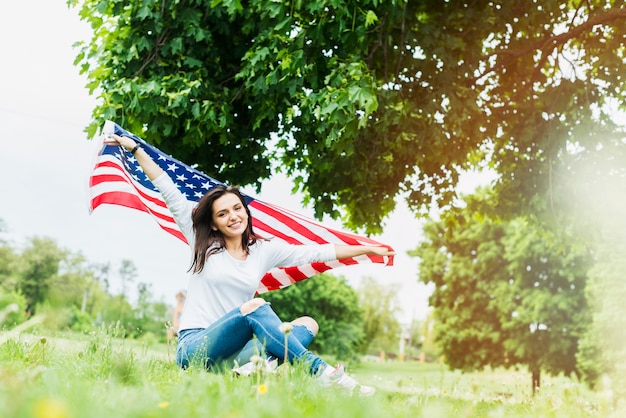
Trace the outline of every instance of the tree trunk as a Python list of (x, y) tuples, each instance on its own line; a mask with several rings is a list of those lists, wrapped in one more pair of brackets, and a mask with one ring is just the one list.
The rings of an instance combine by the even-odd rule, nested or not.
[(532, 373), (532, 392), (533, 396), (534, 396), (536, 392), (540, 387), (540, 369), (534, 369), (536, 370), (532, 370), (531, 375)]

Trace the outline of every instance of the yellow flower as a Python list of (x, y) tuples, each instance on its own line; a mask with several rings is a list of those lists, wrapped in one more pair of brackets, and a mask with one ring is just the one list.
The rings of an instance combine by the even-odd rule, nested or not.
[(34, 418), (66, 418), (70, 416), (67, 405), (64, 401), (60, 399), (49, 398), (39, 399), (35, 405), (34, 410)]
[(158, 407), (163, 409), (168, 407), (170, 404), (170, 403), (166, 401), (163, 401), (158, 404)]
[(263, 384), (261, 384), (257, 387), (257, 391), (260, 395), (264, 395), (267, 393), (268, 389), (267, 385)]

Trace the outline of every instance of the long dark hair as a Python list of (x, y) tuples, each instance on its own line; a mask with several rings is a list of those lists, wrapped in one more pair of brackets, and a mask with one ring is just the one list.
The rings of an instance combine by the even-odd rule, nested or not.
[(202, 197), (199, 202), (192, 215), (192, 219), (195, 236), (194, 254), (192, 263), (190, 269), (193, 273), (197, 273), (203, 270), (206, 260), (209, 256), (225, 249), (225, 241), (220, 231), (213, 229), (213, 203), (218, 199), (228, 193), (236, 195), (241, 202), (248, 216), (248, 220), (246, 229), (242, 235), (242, 246), (244, 251), (249, 255), (249, 247), (261, 238), (254, 233), (252, 225), (252, 215), (246, 202), (238, 187), (220, 185), (215, 187)]

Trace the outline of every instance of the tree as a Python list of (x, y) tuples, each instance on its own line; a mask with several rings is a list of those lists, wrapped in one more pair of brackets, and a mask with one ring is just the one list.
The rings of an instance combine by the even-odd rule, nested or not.
[(425, 360), (433, 359), (438, 357), (440, 351), (435, 341), (435, 328), (436, 322), (434, 312), (430, 310), (427, 316), (425, 321), (423, 322), (422, 327), (420, 334), (420, 339), (414, 339), (414, 341), (421, 341), (421, 353), (423, 353)]
[(503, 325), (509, 335), (504, 344), (506, 351), (528, 366), (532, 374), (533, 389), (540, 387), (540, 374), (542, 370), (555, 374), (562, 372), (568, 375), (580, 373), (576, 360), (580, 342), (589, 328), (591, 317), (585, 291), (593, 254), (587, 245), (577, 244), (575, 239), (560, 236), (535, 224), (531, 224), (521, 218), (509, 223), (505, 240), (505, 257), (508, 264), (507, 273), (509, 277), (508, 289), (502, 289), (500, 302), (505, 307), (500, 311), (510, 315), (503, 319)]
[(97, 285), (94, 278), (89, 265), (83, 255), (79, 253), (75, 254), (67, 251), (64, 258), (59, 264), (59, 269), (58, 274), (51, 279), (46, 299), (52, 307), (68, 307), (73, 306), (80, 310), (87, 292)]
[(58, 276), (60, 265), (67, 255), (67, 250), (59, 248), (55, 241), (49, 238), (43, 238), (35, 237), (30, 239), (30, 243), (21, 253), (19, 257), (17, 270), (19, 279), (18, 286), (20, 291), (25, 297), (27, 301), (27, 310), (30, 314), (34, 314), (38, 304), (44, 301), (48, 294), (51, 282)]
[(340, 359), (349, 359), (356, 354), (358, 344), (363, 335), (363, 312), (360, 306), (357, 292), (348, 285), (344, 277), (337, 277), (327, 273), (323, 273), (303, 281), (295, 283), (289, 287), (276, 291), (263, 294), (263, 298), (271, 303), (273, 308), (283, 320), (289, 321), (301, 316), (309, 316), (315, 319), (319, 325), (319, 332), (311, 344), (310, 349), (336, 356)]
[(573, 139), (580, 147), (592, 149), (600, 139), (615, 132), (603, 105), (609, 102), (626, 103), (623, 25), (626, 17), (623, 1), (558, 2), (542, 0), (416, 2), (401, 0), (279, 2), (271, 0), (251, 0), (244, 5), (238, 0), (198, 0), (170, 2), (67, 0), (94, 29), (93, 39), (81, 45), (75, 63), (88, 78), (88, 88), (100, 98), (87, 131), (93, 137), (105, 119), (113, 119), (180, 159), (231, 183), (256, 184), (278, 167), (283, 168), (319, 215), (345, 213), (346, 226), (379, 232), (381, 221), (395, 206), (395, 196), (404, 196), (418, 214), (434, 203), (445, 206), (453, 200), (460, 170), (476, 166), (484, 157), (500, 175), (497, 189), (509, 211), (525, 210), (528, 204), (549, 205), (554, 194), (552, 175), (559, 159)]
[(17, 280), (15, 276), (15, 263), (17, 256), (15, 253), (14, 249), (7, 245), (0, 243), (0, 289), (13, 290), (17, 288)]
[[(14, 264), (16, 257), (15, 251), (4, 238), (0, 237), (0, 290), (16, 290), (17, 283), (14, 274), (15, 267)], [(6, 230), (6, 224), (0, 217), (0, 234), (3, 234)]]
[(103, 286), (104, 289), (108, 294), (110, 286), (109, 276), (111, 268), (110, 261), (105, 263), (91, 263), (90, 268), (94, 276), (95, 280)]
[(364, 324), (364, 337), (361, 342), (360, 349), (361, 352), (368, 352), (369, 349), (378, 351), (396, 352), (401, 336), (402, 329), (397, 317), (399, 306), (397, 300), (397, 288), (380, 285), (372, 278), (364, 278), (358, 289), (360, 306), (363, 310)]
[(124, 323), (125, 306), (128, 305), (127, 299), (127, 295), (128, 285), (133, 282), (134, 282), (137, 276), (137, 271), (136, 267), (132, 261), (127, 259), (123, 259), (119, 268), (118, 272), (121, 282), (121, 294), (119, 298), (120, 306), (119, 315), (119, 320), (123, 325)]
[(141, 281), (137, 286), (138, 294), (138, 298), (132, 319), (128, 320), (128, 335), (135, 337), (157, 339), (164, 342), (166, 341), (166, 332), (165, 323), (171, 318), (168, 314), (168, 306), (163, 302), (154, 301), (151, 289), (152, 285)]
[(420, 281), (436, 285), (430, 300), (436, 319), (436, 341), (451, 368), (470, 370), (501, 366), (508, 367), (518, 364), (526, 365), (532, 374), (533, 390), (540, 385), (541, 370), (554, 374), (561, 372), (568, 374), (579, 372), (576, 362), (578, 345), (589, 325), (590, 315), (585, 295), (585, 285), (591, 257), (588, 249), (570, 238), (558, 235), (522, 218), (504, 222), (495, 216), (488, 196), (484, 190), (481, 194), (467, 198), (467, 205), (448, 211), (440, 221), (427, 224), (425, 228), (425, 240), (412, 254), (420, 257)]

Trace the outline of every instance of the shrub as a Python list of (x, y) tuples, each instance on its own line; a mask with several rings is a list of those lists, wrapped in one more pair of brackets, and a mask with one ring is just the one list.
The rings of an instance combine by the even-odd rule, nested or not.
[(25, 311), (27, 303), (25, 298), (21, 293), (14, 291), (10, 292), (0, 293), (0, 327), (3, 328), (10, 329), (26, 321), (27, 317)]

